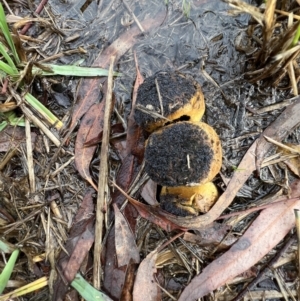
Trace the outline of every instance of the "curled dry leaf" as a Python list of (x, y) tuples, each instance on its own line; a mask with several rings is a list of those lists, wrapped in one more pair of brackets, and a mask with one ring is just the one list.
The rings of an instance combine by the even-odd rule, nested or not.
[[(255, 264), (282, 240), (289, 231), (295, 226), (294, 209), (300, 209), (300, 181), (298, 180), (291, 185), (291, 197), (298, 199), (289, 200), (284, 196), (278, 198), (278, 203), (262, 211), (258, 218), (252, 224), (242, 237), (224, 254), (215, 260), (204, 269), (200, 275), (196, 276), (184, 290), (178, 301), (191, 301), (202, 297), (221, 286), (236, 276), (246, 271)], [(286, 200), (286, 202), (281, 201)]]
[(139, 263), (140, 261), (139, 251), (137, 247), (135, 242), (135, 238), (126, 220), (120, 211), (116, 204), (114, 204), (115, 220), (115, 239), (116, 253), (118, 261), (118, 266), (120, 267), (126, 265), (128, 265), (131, 259), (133, 263)]
[(138, 269), (134, 285), (133, 294), (133, 301), (141, 301), (139, 300), (148, 301), (156, 301), (161, 300), (160, 294), (160, 290), (153, 275), (157, 272), (156, 268), (157, 250), (155, 250), (150, 253), (147, 256), (141, 263)]
[(96, 145), (88, 147), (85, 147), (85, 142), (95, 137), (98, 133), (102, 131), (103, 127), (104, 106), (105, 102), (103, 101), (98, 104), (94, 104), (89, 110), (82, 120), (81, 125), (78, 131), (75, 144), (75, 161), (76, 167), (80, 175), (91, 184), (94, 189), (97, 190), (97, 187), (94, 182), (90, 174), (89, 168), (91, 160), (94, 154), (95, 150), (97, 146)]
[(134, 199), (125, 193), (118, 185), (114, 184), (114, 185), (129, 201), (136, 209), (142, 217), (161, 227), (162, 228), (167, 231), (171, 231), (177, 229), (179, 229), (184, 231), (187, 229), (185, 228), (177, 225), (171, 221), (166, 218), (160, 209), (156, 207), (148, 206)]
[(156, 184), (153, 180), (149, 179), (144, 186), (141, 192), (141, 195), (146, 202), (150, 205), (155, 206), (159, 206), (159, 204), (156, 198), (157, 188), (157, 182)]

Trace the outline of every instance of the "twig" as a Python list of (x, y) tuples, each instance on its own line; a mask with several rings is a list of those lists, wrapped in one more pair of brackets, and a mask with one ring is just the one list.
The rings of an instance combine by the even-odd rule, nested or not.
[(141, 32), (145, 32), (145, 31), (142, 26), (138, 19), (137, 18), (134, 13), (129, 6), (125, 1), (126, 0), (123, 0), (124, 5), (129, 12), (139, 28)]
[(72, 162), (75, 158), (75, 156), (72, 156), (68, 161), (63, 164), (53, 172), (52, 172), (50, 176), (53, 177), (55, 176), (62, 170)]
[(283, 144), (265, 135), (264, 136), (264, 137), (267, 141), (272, 143), (292, 153), (299, 154), (300, 154), (300, 152), (298, 150), (294, 149), (293, 148)]
[(160, 105), (161, 111), (161, 115), (164, 115), (163, 107), (163, 103), (160, 91), (159, 85), (157, 79), (158, 78), (155, 78), (155, 82), (158, 95), (158, 97)]
[[(46, 4), (47, 4), (48, 0), (42, 0), (38, 6), (35, 11), (35, 14), (40, 14)], [(24, 35), (31, 26), (33, 24), (30, 22), (31, 23), (26, 24), (21, 31), (20, 34)]]
[(32, 148), (31, 131), (30, 126), (30, 122), (28, 118), (25, 118), (25, 130), (26, 138), (27, 162), (28, 172), (29, 180), (30, 192), (33, 193), (35, 192), (35, 181), (34, 168), (33, 161)]
[(100, 289), (101, 283), (101, 259), (100, 261), (102, 246), (102, 239), (103, 229), (104, 215), (103, 210), (105, 206), (105, 201), (107, 197), (107, 190), (108, 168), (107, 162), (108, 160), (108, 152), (110, 129), (110, 119), (112, 103), (113, 77), (113, 68), (114, 64), (115, 56), (112, 56), (110, 62), (110, 66), (109, 70), (107, 92), (104, 115), (103, 135), (102, 142), (100, 157), (100, 166), (98, 186), (97, 206), (96, 211), (95, 239), (94, 248), (94, 256), (93, 279), (93, 284), (96, 289)]
[(43, 122), (38, 119), (31, 111), (31, 110), (27, 108), (24, 104), (21, 104), (20, 107), (25, 116), (31, 120), (39, 129), (43, 131), (48, 138), (58, 147), (60, 146), (60, 142), (56, 136), (45, 126)]

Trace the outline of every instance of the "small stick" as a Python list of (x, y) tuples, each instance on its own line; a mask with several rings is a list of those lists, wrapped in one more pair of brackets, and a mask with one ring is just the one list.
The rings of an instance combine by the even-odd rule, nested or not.
[(157, 91), (160, 104), (161, 111), (161, 115), (164, 115), (163, 106), (162, 99), (159, 86), (157, 79), (158, 78), (155, 78), (155, 82)]
[(145, 31), (142, 26), (138, 19), (137, 18), (134, 13), (129, 6), (125, 1), (126, 0), (123, 0), (124, 5), (129, 12), (139, 28), (141, 32), (145, 32)]
[[(47, 4), (48, 0), (42, 0), (38, 6), (35, 11), (36, 12), (34, 13), (39, 15), (43, 9), (46, 4)], [(33, 24), (30, 22), (31, 23), (27, 23), (23, 28), (21, 31), (21, 34), (24, 35), (31, 26)]]
[(20, 107), (25, 116), (33, 122), (39, 129), (43, 131), (48, 138), (58, 147), (60, 146), (60, 142), (58, 138), (49, 130), (47, 126), (45, 126), (43, 122), (38, 119), (31, 111), (31, 110), (27, 108), (24, 104), (20, 104)]
[(25, 118), (25, 128), (26, 140), (27, 160), (28, 171), (29, 179), (30, 192), (33, 193), (35, 192), (35, 181), (34, 168), (32, 150), (32, 142), (31, 137), (30, 122), (28, 118)]
[(267, 141), (272, 143), (284, 149), (287, 149), (285, 150), (292, 152), (290, 153), (300, 154), (300, 152), (295, 149), (292, 148), (277, 141), (269, 137), (264, 135), (264, 137)]
[(93, 280), (93, 284), (95, 288), (99, 290), (101, 285), (101, 260), (100, 260), (102, 248), (102, 240), (104, 219), (104, 215), (103, 210), (105, 207), (105, 201), (107, 198), (108, 163), (108, 153), (110, 130), (110, 119), (112, 103), (113, 77), (113, 71), (115, 56), (112, 56), (110, 62), (106, 99), (104, 115), (103, 135), (102, 142), (100, 157), (100, 166), (98, 186), (98, 191), (96, 213), (95, 237), (94, 250), (94, 257)]

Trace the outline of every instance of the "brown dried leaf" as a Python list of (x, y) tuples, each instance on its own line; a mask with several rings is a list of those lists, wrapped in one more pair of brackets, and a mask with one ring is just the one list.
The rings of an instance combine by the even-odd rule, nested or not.
[(199, 231), (197, 231), (197, 234), (193, 234), (189, 232), (184, 233), (183, 239), (190, 242), (195, 243), (200, 247), (211, 246), (218, 246), (218, 250), (230, 247), (237, 239), (232, 235), (228, 235), (228, 231), (229, 231), (231, 227), (227, 225), (220, 224), (215, 222), (216, 223), (214, 223), (208, 227)]
[(123, 215), (120, 211), (116, 204), (113, 204), (115, 215), (115, 239), (116, 253), (119, 267), (129, 264), (131, 258), (134, 263), (139, 263), (140, 261), (139, 251), (137, 247), (135, 242), (135, 238), (126, 220)]
[[(187, 229), (183, 227), (176, 224), (169, 220), (164, 216), (163, 212), (160, 208), (151, 206), (148, 206), (135, 200), (128, 195), (118, 187), (117, 187), (127, 198), (129, 201), (136, 209), (142, 217), (159, 226), (165, 230), (169, 232), (177, 229), (185, 231)], [(176, 220), (176, 218), (173, 219)]]
[(141, 195), (146, 202), (150, 205), (155, 206), (159, 206), (159, 204), (156, 198), (157, 188), (157, 182), (156, 184), (153, 180), (149, 179), (144, 186), (141, 192)]
[(299, 199), (300, 193), (300, 181), (298, 180), (291, 185), (291, 196), (298, 199), (289, 200), (284, 196), (279, 197), (276, 204), (262, 211), (256, 220), (252, 224), (242, 237), (227, 252), (207, 266), (200, 275), (196, 276), (186, 288), (181, 295), (178, 301), (188, 301), (203, 297), (203, 296), (223, 285), (236, 276), (244, 272), (254, 265), (283, 239), (285, 236), (295, 225), (294, 209), (300, 209), (300, 203)]
[(75, 144), (75, 161), (76, 167), (81, 176), (90, 183), (95, 190), (97, 190), (97, 187), (92, 178), (90, 174), (89, 168), (91, 160), (94, 154), (95, 150), (97, 146), (93, 146), (87, 147), (84, 146), (85, 142), (91, 140), (91, 138), (96, 137), (98, 133), (102, 131), (103, 127), (104, 106), (105, 102), (103, 101), (98, 104), (94, 104), (89, 110), (82, 120), (81, 125), (78, 131)]
[(138, 67), (138, 63), (136, 55), (136, 53), (134, 53), (136, 68), (136, 80), (134, 86), (132, 100), (132, 106), (130, 114), (128, 120), (128, 125), (126, 141), (126, 152), (128, 155), (131, 154), (135, 155), (141, 161), (142, 161), (144, 152), (144, 146), (145, 140), (142, 131), (142, 129), (135, 123), (134, 116), (135, 105), (137, 96), (137, 92), (139, 87), (143, 82), (144, 80), (140, 72)]
[(69, 238), (64, 248), (68, 251), (67, 255), (63, 249), (61, 252), (57, 264), (58, 274), (59, 276), (54, 286), (54, 293), (52, 299), (54, 301), (60, 301), (64, 300), (64, 297), (68, 290), (68, 284), (73, 280), (81, 265), (88, 253), (94, 241), (94, 222), (95, 218), (94, 213), (94, 207), (92, 195), (95, 191), (93, 189), (89, 189), (86, 194), (75, 217), (74, 222), (70, 231)]
[(154, 275), (157, 272), (156, 267), (156, 261), (158, 253), (156, 249), (147, 255), (147, 256), (141, 263), (138, 269), (134, 285), (133, 294), (133, 301), (141, 301), (139, 300), (148, 301), (156, 301), (161, 300), (160, 291), (159, 287), (157, 285), (155, 280)]
[(121, 296), (119, 300), (126, 301), (132, 301), (132, 294), (135, 277), (136, 269), (137, 271), (138, 264), (132, 263), (132, 259), (127, 267), (125, 278), (125, 281), (122, 290)]

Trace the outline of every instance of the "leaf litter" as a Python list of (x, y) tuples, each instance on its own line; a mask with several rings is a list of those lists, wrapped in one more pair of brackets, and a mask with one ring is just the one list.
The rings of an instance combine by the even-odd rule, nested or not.
[[(283, 9), (270, 0), (265, 8), (246, 8), (266, 29), (265, 33), (256, 25), (248, 28), (248, 17), (242, 15), (233, 19), (224, 13), (229, 7), (216, 1), (191, 1), (191, 10), (180, 1), (169, 1), (166, 12), (164, 1), (155, 1), (150, 17), (145, 3), (123, 3), (101, 1), (98, 14), (90, 7), (81, 9), (73, 3), (70, 7), (83, 13), (74, 14), (62, 4), (52, 0), (49, 5), (61, 10), (61, 17), (54, 20), (59, 23), (42, 31), (36, 26), (29, 30), (36, 31), (38, 39), (25, 39), (32, 46), (39, 42), (49, 57), (58, 55), (61, 63), (79, 60), (83, 52), (78, 51), (66, 56), (68, 46), (85, 45), (83, 41), (103, 43), (101, 52), (91, 46), (88, 52), (88, 64), (107, 68), (111, 55), (116, 55), (115, 70), (123, 75), (115, 78), (115, 110), (111, 115), (113, 125), (121, 122), (128, 131), (122, 142), (126, 149), (115, 149), (113, 139), (109, 146), (109, 187), (107, 207), (101, 207), (105, 216), (103, 237), (99, 241), (104, 247), (101, 256), (103, 268), (103, 290), (114, 300), (156, 300), (188, 300), (202, 296), (214, 291), (214, 296), (208, 300), (222, 300), (222, 293), (229, 301), (240, 291), (233, 278), (243, 275), (242, 283), (247, 283), (254, 273), (242, 273), (255, 266), (259, 269), (258, 261), (274, 248), (294, 226), (293, 208), (298, 208), (298, 201), (292, 197), (298, 197), (298, 183), (281, 162), (286, 162), (293, 171), (297, 170), (296, 161), (279, 159), (279, 163), (270, 164), (272, 156), (280, 157), (281, 150), (269, 141), (266, 137), (299, 145), (297, 115), (299, 100), (290, 98), (292, 93), (297, 94), (296, 45), (289, 47), (298, 23), (284, 23), (288, 29), (276, 38), (280, 22), (272, 17), (274, 11), (281, 17)], [(27, 164), (26, 149), (20, 144), (13, 145), (18, 151), (10, 153), (6, 145), (3, 149), (13, 160), (3, 165), (1, 197), (3, 201), (1, 231), (7, 240), (25, 242), (24, 253), (29, 257), (30, 265), (23, 264), (24, 271), (31, 270), (34, 276), (50, 275), (49, 287), (53, 287), (53, 274), (63, 278), (60, 289), (54, 286), (54, 301), (63, 298), (70, 283), (80, 268), (86, 280), (93, 282), (91, 261), (94, 225), (92, 216), (87, 227), (81, 225), (76, 233), (75, 228), (83, 206), (88, 197), (90, 206), (87, 212), (92, 213), (92, 192), (84, 193), (87, 184), (78, 179), (78, 173), (97, 189), (97, 179), (91, 171), (95, 168), (93, 158), (98, 155), (98, 147), (87, 143), (101, 134), (105, 91), (104, 83), (106, 78), (82, 79), (76, 90), (76, 99), (70, 127), (74, 133), (54, 132), (64, 142), (59, 151), (35, 130), (31, 130), (37, 135), (33, 161), (38, 194), (32, 194), (26, 189), (27, 175), (20, 167)], [(159, 198), (155, 183), (149, 182), (142, 169), (144, 134), (134, 123), (128, 102), (132, 100), (143, 77), (148, 77), (159, 70), (178, 69), (193, 75), (203, 88), (207, 107), (205, 121), (216, 129), (221, 138), (224, 150), (223, 179), (231, 179), (225, 183), (218, 176), (215, 181), (222, 193), (217, 203), (207, 214), (194, 218), (181, 218), (168, 215), (158, 207)], [(246, 33), (245, 28), (253, 29), (252, 36), (241, 40), (252, 45), (242, 48), (245, 54), (238, 54), (229, 46), (238, 32)], [(51, 103), (51, 93), (44, 92), (44, 97), (61, 119), (71, 113)], [(258, 216), (254, 212), (262, 197), (265, 202), (276, 202), (265, 205)], [(295, 279), (293, 268), (290, 278), (286, 277), (282, 281), (294, 291), (291, 284)], [(135, 276), (137, 266), (130, 258), (139, 256), (143, 259)], [(162, 241), (175, 239), (160, 251), (155, 251)], [(77, 82), (74, 78), (67, 92), (73, 95)], [(77, 23), (78, 28), (68, 27), (72, 17), (81, 21)], [(60, 250), (65, 262), (48, 247), (53, 242), (52, 250)], [(77, 34), (81, 23), (89, 18), (86, 28), (80, 28), (82, 35)], [(68, 159), (75, 153), (76, 171)], [(51, 176), (41, 177), (45, 168), (51, 169)], [(186, 240), (177, 237), (178, 230), (184, 230)], [(250, 84), (241, 78), (246, 62), (246, 75)], [(33, 232), (35, 222), (40, 222), (40, 232)], [(64, 29), (61, 36), (57, 35), (56, 27)], [(57, 160), (48, 168), (49, 161), (56, 156)], [(278, 45), (285, 32), (284, 46)], [(268, 81), (276, 83), (272, 89), (267, 85)], [(112, 183), (116, 183), (125, 193), (121, 193)], [(45, 294), (50, 294), (45, 288), (37, 295)], [(118, 254), (126, 256), (118, 263)], [(257, 51), (254, 56), (248, 57), (253, 49)], [(136, 72), (138, 76), (133, 90), (133, 83)], [(236, 22), (243, 27), (235, 31)], [(53, 199), (60, 201), (55, 209)], [(240, 1), (230, 1), (235, 5), (240, 5)], [(136, 18), (141, 21), (139, 26), (135, 25)], [(262, 133), (258, 139), (252, 133)], [(47, 258), (40, 257), (44, 249)], [(74, 127), (81, 118), (79, 129)], [(143, 204), (144, 200), (150, 202), (151, 206)], [(43, 250), (43, 241), (49, 241)], [(284, 105), (287, 110), (279, 114)], [(39, 60), (48, 59), (44, 54)], [(265, 297), (271, 292), (264, 290)], [(111, 210), (112, 203), (117, 213)], [(51, 45), (62, 45), (60, 49)], [(88, 227), (90, 235), (85, 236)], [(71, 242), (76, 248), (69, 248)], [(235, 218), (239, 213), (243, 218)], [(231, 290), (226, 290), (225, 282)], [(153, 13), (157, 8), (160, 14)], [(64, 236), (67, 231), (69, 240)], [(84, 240), (78, 240), (81, 234)], [(35, 241), (42, 245), (37, 247)]]

